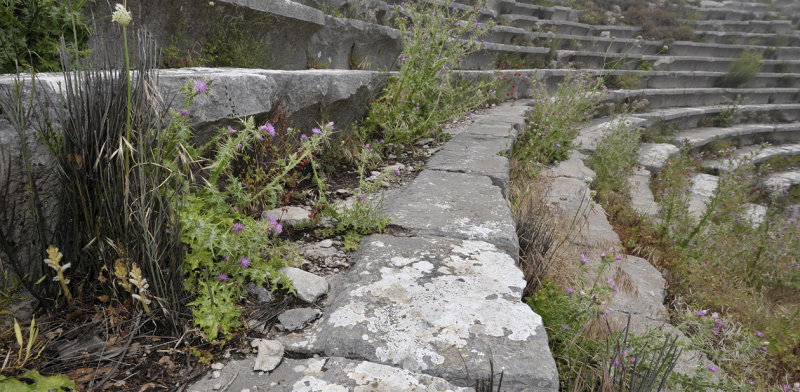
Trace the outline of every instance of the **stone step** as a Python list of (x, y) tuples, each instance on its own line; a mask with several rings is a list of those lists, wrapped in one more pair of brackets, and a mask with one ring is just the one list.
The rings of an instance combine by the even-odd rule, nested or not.
[(684, 9), (698, 14), (701, 20), (722, 20), (737, 21), (760, 20), (768, 20), (781, 19), (777, 13), (770, 11), (764, 11), (744, 10), (724, 6), (712, 7), (683, 6)]
[[(554, 59), (563, 66), (572, 63), (579, 68), (601, 68), (634, 70), (639, 69), (665, 71), (689, 71), (712, 72), (726, 72), (729, 66), (736, 59), (705, 56), (644, 55), (583, 51), (561, 50), (556, 52)], [(791, 73), (800, 72), (800, 60), (761, 60), (761, 72), (776, 73)]]
[(792, 170), (779, 173), (774, 173), (767, 176), (763, 183), (770, 190), (772, 194), (779, 194), (786, 191), (789, 188), (796, 186), (800, 184), (800, 169), (795, 168)]
[[(727, 104), (693, 108), (676, 108), (660, 109), (645, 113), (635, 114), (635, 118), (644, 119), (644, 125), (649, 126), (663, 125), (679, 130), (696, 128), (700, 122), (713, 116), (717, 116), (731, 109)], [(732, 124), (760, 122), (789, 122), (800, 121), (800, 104), (766, 104), (762, 105), (742, 105), (737, 107), (738, 113), (731, 120)]]
[(728, 104), (739, 101), (740, 104), (748, 105), (755, 104), (773, 104), (796, 103), (800, 100), (800, 88), (754, 88), (750, 89), (738, 88), (675, 88), (668, 89), (613, 90), (609, 92), (604, 101), (618, 104), (623, 102), (628, 103), (646, 100), (647, 107), (651, 109), (659, 109), (675, 107), (692, 107)]
[(501, 0), (499, 3), (500, 15), (512, 14), (535, 17), (539, 19), (544, 19), (564, 21), (576, 21), (578, 17), (583, 11), (567, 7), (557, 6), (544, 6), (509, 0)]
[(515, 45), (545, 47), (555, 49), (627, 54), (655, 55), (720, 57), (737, 58), (744, 50), (752, 50), (760, 52), (767, 59), (785, 59), (792, 60), (800, 58), (800, 47), (777, 47), (753, 45), (736, 45), (720, 44), (685, 41), (674, 41), (666, 45), (661, 41), (656, 41), (622, 38), (614, 38), (594, 36), (559, 34), (543, 32), (530, 32), (521, 28), (509, 26), (496, 26), (490, 30), (485, 39), (490, 42)]
[(791, 32), (793, 28), (791, 21), (785, 20), (752, 20), (740, 21), (718, 20), (702, 20), (694, 23), (693, 27), (697, 31), (739, 32), (750, 33), (770, 33), (783, 34)]
[(760, 33), (742, 33), (728, 32), (706, 31), (695, 31), (696, 40), (711, 43), (736, 44), (774, 46), (800, 46), (800, 36), (795, 32), (788, 34)]
[(210, 373), (185, 389), (190, 392), (205, 392), (221, 390), (240, 391), (267, 391), (282, 392), (305, 391), (344, 391), (363, 390), (417, 392), (468, 392), (474, 389), (456, 386), (440, 378), (413, 372), (396, 367), (378, 364), (373, 362), (353, 360), (340, 357), (319, 357), (321, 358), (298, 359), (284, 358), (274, 370), (267, 372), (254, 370), (256, 358), (229, 361), (215, 378), (215, 373)]
[[(337, 124), (348, 124), (363, 117), (372, 96), (378, 95), (391, 74), (383, 72), (339, 70), (315, 70), (293, 71), (225, 68), (183, 68), (158, 70), (158, 86), (162, 95), (167, 98), (177, 96), (182, 85), (205, 79), (214, 79), (207, 94), (200, 94), (194, 101), (188, 117), (191, 124), (196, 129), (195, 136), (201, 140), (206, 140), (217, 133), (219, 128), (226, 123), (232, 124), (239, 119), (251, 116), (263, 116), (271, 112), (279, 103), (284, 102), (281, 107), (298, 129), (311, 129), (322, 116), (322, 110)], [(38, 73), (37, 86), (43, 90), (51, 101), (58, 102), (57, 92), (64, 83), (64, 75), (60, 73)], [(0, 86), (12, 86), (14, 75), (0, 75)], [(173, 109), (178, 110), (182, 108), (182, 99), (173, 99)], [(13, 130), (2, 128), (0, 133), (4, 134)]]
[(672, 140), (674, 144), (679, 145), (686, 141), (690, 142), (694, 148), (699, 148), (717, 140), (735, 140), (738, 144), (743, 146), (752, 145), (758, 145), (766, 142), (778, 145), (794, 143), (800, 140), (800, 123), (796, 122), (782, 124), (737, 124), (730, 127), (723, 128), (717, 127), (704, 127), (685, 130), (677, 133)]
[(513, 14), (505, 14), (501, 16), (501, 21), (506, 25), (516, 27), (535, 32), (545, 32), (562, 34), (590, 36), (595, 35), (622, 38), (633, 38), (640, 34), (641, 28), (632, 26), (602, 25), (593, 25), (571, 21), (564, 20), (542, 19), (533, 16)]
[[(249, 37), (248, 46), (267, 48), (261, 52), (254, 50), (250, 59), (255, 67), (266, 68), (291, 69), (323, 68), (350, 69), (351, 63), (360, 64), (373, 70), (392, 69), (402, 48), (401, 32), (386, 26), (350, 19), (326, 15), (320, 10), (293, 1), (275, 0), (252, 1), (248, 0), (220, 0), (210, 6), (208, 2), (192, 2), (188, 1), (164, 2), (157, 0), (131, 0), (126, 4), (135, 16), (139, 27), (146, 28), (160, 47), (169, 47), (174, 40), (176, 32), (175, 23), (180, 20), (192, 21), (191, 27), (182, 33), (186, 42), (203, 42), (212, 40), (220, 34), (218, 21), (227, 17), (243, 19), (242, 34)], [(119, 28), (108, 18), (97, 20), (96, 36), (111, 40), (119, 35)], [(111, 15), (111, 3), (99, 2), (90, 10), (96, 15)], [(90, 48), (102, 48), (102, 38), (90, 41)], [(264, 20), (270, 21), (264, 28)]]
[(720, 7), (729, 9), (733, 9), (745, 11), (750, 11), (763, 12), (770, 11), (770, 4), (766, 3), (758, 2), (727, 1), (722, 1), (702, 0), (699, 6), (709, 8)]
[[(537, 68), (537, 64), (542, 67), (550, 49), (539, 47), (511, 45), (485, 42), (483, 48), (468, 55), (461, 64), (464, 69), (473, 70), (487, 70), (498, 69), (506, 63), (513, 64), (521, 64), (522, 69)], [(507, 66), (503, 68), (518, 68)]]
[[(773, 158), (782, 157), (792, 157), (800, 155), (800, 143), (787, 143), (789, 144), (766, 145), (748, 145), (737, 149), (734, 154), (730, 159), (720, 160), (703, 160), (701, 163), (702, 167), (710, 170), (713, 174), (717, 174), (721, 171), (729, 171), (744, 163), (751, 162), (749, 163), (757, 164)], [(800, 137), (800, 132), (796, 135)]]

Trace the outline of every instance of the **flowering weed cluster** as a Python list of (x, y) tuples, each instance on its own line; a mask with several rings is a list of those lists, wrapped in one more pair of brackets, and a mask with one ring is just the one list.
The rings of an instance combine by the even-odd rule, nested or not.
[(486, 102), (490, 95), (494, 81), (483, 83), (459, 82), (454, 76), (454, 70), (460, 69), (460, 64), (472, 53), (483, 48), (484, 43), (478, 39), (494, 24), (479, 21), (481, 2), (477, 2), (471, 10), (463, 11), (453, 7), (451, 1), (437, 2), (411, 0), (395, 5), (395, 27), (403, 33), (403, 50), (397, 61), (400, 65), (399, 74), (391, 78), (384, 90), (384, 95), (372, 103), (363, 130), (365, 134), (362, 139), (383, 138), (389, 143), (397, 142), (408, 143), (422, 137), (439, 135), (439, 124), (465, 114), (470, 110)]
[(354, 192), (356, 197), (352, 204), (339, 207), (331, 205), (326, 205), (323, 212), (335, 219), (337, 223), (335, 227), (329, 230), (324, 234), (342, 234), (345, 250), (356, 250), (363, 235), (384, 231), (390, 220), (381, 212), (382, 204), (382, 194), (376, 202), (372, 196), (375, 190), (379, 189), (387, 176), (400, 174), (397, 172), (384, 171), (373, 181), (368, 181), (364, 176), (366, 168), (370, 160), (378, 158), (377, 153), (368, 143), (362, 150), (360, 162), (358, 167), (359, 179), (359, 186)]
[(578, 124), (593, 116), (601, 101), (603, 88), (602, 79), (589, 72), (575, 72), (568, 75), (559, 85), (556, 91), (549, 93), (546, 87), (541, 83), (534, 87), (535, 101), (528, 115), (530, 122), (528, 126), (518, 137), (513, 149), (513, 154), (517, 159), (545, 164), (558, 160), (566, 160), (568, 152), (573, 148), (573, 141), (579, 131)]
[(558, 369), (561, 390), (659, 390), (662, 381), (669, 375), (677, 358), (675, 343), (668, 338), (663, 345), (651, 345), (651, 341), (661, 337), (656, 335), (637, 338), (629, 337), (627, 327), (620, 332), (612, 331), (607, 304), (611, 294), (620, 290), (620, 282), (615, 281), (617, 274), (610, 278), (608, 272), (622, 256), (611, 250), (599, 253), (599, 264), (594, 268), (590, 268), (590, 258), (583, 254), (575, 263), (579, 265), (580, 273), (574, 287), (561, 288), (548, 280), (527, 302), (542, 317)]
[[(697, 152), (689, 145), (683, 145), (679, 154), (671, 157), (653, 180), (652, 189), (660, 210), (658, 219), (650, 221), (631, 211), (627, 189), (617, 187), (614, 175), (604, 175), (603, 162), (620, 159), (633, 168), (635, 164), (625, 152), (636, 151), (623, 148), (600, 149), (592, 159), (599, 174), (596, 189), (608, 189), (608, 194), (600, 199), (630, 252), (643, 255), (667, 269), (672, 294), (689, 302), (683, 306), (708, 310), (675, 314), (673, 321), (692, 338), (692, 348), (705, 352), (719, 368), (698, 370), (697, 376), (677, 378), (687, 388), (730, 390), (769, 389), (777, 383), (797, 378), (800, 360), (793, 351), (800, 342), (800, 334), (786, 327), (797, 322), (800, 306), (796, 293), (800, 285), (800, 265), (797, 260), (800, 249), (800, 230), (758, 184), (762, 175), (746, 158), (733, 156), (734, 147), (720, 152), (720, 157)], [(710, 158), (723, 161), (717, 184), (703, 207), (692, 201), (700, 161)], [(762, 222), (753, 222), (748, 209), (755, 201), (769, 206)], [(773, 337), (768, 345), (756, 345), (752, 338), (756, 329)], [(601, 142), (599, 146), (626, 145), (631, 143), (611, 143), (613, 137)], [(709, 378), (718, 370), (723, 370), (727, 377)], [(630, 174), (619, 172), (622, 181)]]
[[(246, 213), (255, 204), (274, 209), (285, 190), (286, 181), (302, 162), (310, 160), (327, 138), (332, 128), (332, 123), (301, 134), (295, 141), (299, 146), (290, 152), (273, 149), (269, 151), (288, 153), (271, 162), (274, 167), (261, 182), (250, 181), (246, 186), (237, 176), (235, 168), (242, 165), (241, 157), (257, 145), (269, 147), (276, 145), (265, 142), (278, 136), (272, 123), (256, 124), (253, 118), (249, 118), (236, 125), (223, 128), (218, 135), (214, 158), (205, 167), (208, 178), (203, 186), (195, 188), (187, 197), (186, 204), (180, 215), (183, 231), (182, 239), (189, 249), (184, 266), (186, 277), (185, 285), (189, 292), (198, 295), (190, 304), (195, 317), (195, 322), (204, 332), (209, 342), (220, 336), (228, 338), (230, 332), (241, 326), (240, 311), (236, 303), (243, 297), (245, 283), (252, 282), (259, 285), (269, 282), (274, 290), (279, 286), (292, 291), (291, 282), (277, 271), (281, 267), (292, 264), (300, 258), (296, 250), (278, 237), (284, 229), (281, 223), (273, 219), (256, 220)], [(207, 88), (205, 82), (194, 86), (195, 92)]]

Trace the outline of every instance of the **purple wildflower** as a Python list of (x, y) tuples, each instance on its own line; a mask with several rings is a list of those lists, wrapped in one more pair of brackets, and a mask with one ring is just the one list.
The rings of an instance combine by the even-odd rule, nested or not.
[(304, 141), (304, 140), (308, 139), (307, 138), (306, 134), (301, 134), (300, 139)]
[(239, 132), (231, 126), (229, 125), (228, 124), (227, 129), (233, 134), (235, 134)]
[(279, 235), (282, 231), (282, 224), (278, 222), (275, 218), (270, 217), (268, 219), (270, 227), (269, 226), (268, 230), (273, 232), (277, 235)]
[(588, 263), (588, 258), (584, 255), (586, 254), (581, 254), (581, 256), (580, 263), (584, 265)]
[(718, 369), (714, 366), (710, 364), (705, 368), (708, 370), (714, 373), (717, 373), (718, 371)]
[(189, 113), (188, 114), (188, 110), (184, 109), (180, 110), (180, 112), (181, 116), (186, 117), (187, 117)]
[(194, 85), (195, 89), (196, 92), (200, 94), (206, 94), (208, 90), (208, 86), (206, 82), (201, 80), (200, 81), (196, 81)]
[(567, 294), (571, 294), (570, 295), (574, 293), (574, 290), (570, 288), (566, 288), (566, 290), (565, 290)]
[(320, 134), (323, 132), (318, 128), (312, 128), (312, 133), (315, 134)]
[(395, 175), (398, 176), (400, 175), (400, 171), (399, 169), (395, 169), (394, 172)]
[(358, 197), (359, 202), (360, 201), (363, 201), (365, 199), (365, 195), (364, 194), (360, 194)]
[(228, 280), (228, 278), (227, 274), (221, 273), (218, 277), (219, 280), (224, 282)]
[(695, 315), (699, 317), (704, 317), (707, 313), (707, 311), (705, 310), (699, 310), (695, 312)]
[(244, 229), (244, 225), (242, 223), (238, 223), (238, 222), (233, 225), (233, 230), (234, 232), (238, 232)]
[(760, 338), (763, 338), (765, 336), (761, 331), (757, 330), (756, 329), (755, 334), (756, 336)]
[(241, 256), (239, 263), (241, 267), (246, 268), (250, 267), (251, 263), (251, 261), (248, 257), (244, 256), (242, 258)]
[(275, 129), (273, 125), (269, 123), (266, 124), (261, 126), (260, 129), (262, 131), (266, 132), (271, 136), (269, 137), (274, 137), (275, 135)]

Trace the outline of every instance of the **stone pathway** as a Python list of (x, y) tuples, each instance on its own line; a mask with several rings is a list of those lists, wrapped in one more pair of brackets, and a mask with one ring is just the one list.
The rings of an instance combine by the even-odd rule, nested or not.
[(275, 337), (287, 351), (314, 358), (302, 360), (285, 359), (273, 372), (254, 373), (255, 359), (236, 360), (192, 386), (189, 391), (214, 390), (228, 386), (230, 390), (261, 390), (336, 391), (340, 390), (433, 391), (460, 390), (473, 384), (476, 378), (489, 376), (490, 367), (503, 372), (503, 391), (556, 391), (559, 382), (541, 318), (520, 300), (525, 284), (522, 273), (516, 265), (518, 242), (511, 211), (503, 195), (509, 176), (507, 158), (501, 155), (512, 146), (515, 136), (514, 124), (523, 124), (526, 105), (505, 103), (480, 114), (432, 156), (425, 169), (405, 187), (387, 196), (383, 210), (392, 220), (389, 234), (367, 236), (352, 257), (353, 267), (332, 285), (322, 317), (304, 330)]

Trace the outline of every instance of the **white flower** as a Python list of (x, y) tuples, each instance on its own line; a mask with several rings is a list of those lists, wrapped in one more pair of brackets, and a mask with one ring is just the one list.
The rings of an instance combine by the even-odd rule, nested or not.
[(122, 4), (116, 3), (115, 10), (112, 14), (112, 21), (118, 23), (122, 26), (125, 27), (129, 25), (132, 19), (130, 12), (126, 10)]
[(587, 176), (587, 177), (584, 178), (584, 182), (588, 185), (590, 185), (591, 184), (593, 180), (592, 178)]

